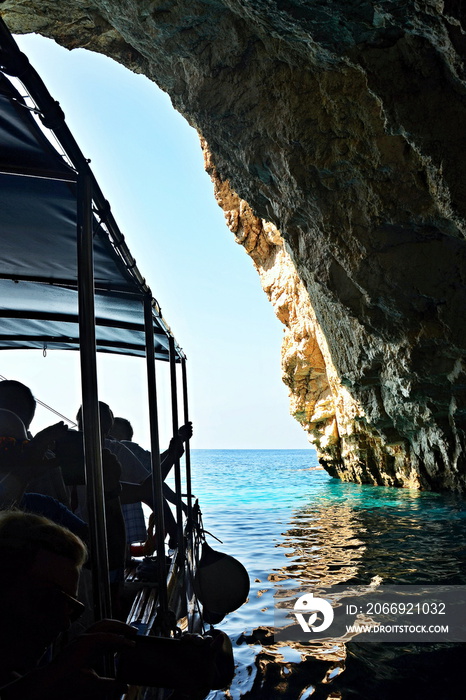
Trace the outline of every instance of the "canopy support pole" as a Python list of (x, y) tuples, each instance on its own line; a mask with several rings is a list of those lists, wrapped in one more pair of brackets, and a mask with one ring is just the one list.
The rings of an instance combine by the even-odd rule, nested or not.
[[(176, 509), (178, 549), (180, 560), (184, 562), (185, 549), (184, 544), (183, 529), (182, 495), (181, 480), (180, 459), (176, 458), (174, 464), (175, 487), (176, 495)], [(179, 427), (178, 420), (177, 380), (176, 375), (176, 354), (174, 337), (169, 336), (169, 353), (170, 373), (171, 395), (172, 417), (172, 423), (173, 437), (177, 436)]]
[(109, 579), (102, 463), (102, 449), (99, 414), (97, 382), (94, 289), (94, 268), (92, 218), (92, 202), (91, 179), (87, 173), (78, 175), (78, 226), (77, 247), (79, 324), (81, 376), (82, 394), (82, 421), (83, 425), (87, 502), (90, 536), (90, 551), (93, 581), (94, 614), (96, 620), (111, 617), (111, 603)]
[[(152, 489), (155, 523), (157, 562), (158, 596), (160, 620), (162, 627), (168, 619), (167, 571), (165, 561), (165, 548), (164, 544), (165, 536), (163, 485), (160, 455), (160, 448), (158, 424), (157, 389), (156, 382), (154, 333), (152, 313), (152, 299), (147, 295), (144, 299), (144, 314), (146, 349), (146, 358), (149, 414), (150, 428), (151, 450)], [(170, 629), (161, 631), (165, 634), (169, 633)]]
[[(186, 481), (187, 503), (187, 512), (188, 526), (192, 534), (192, 490), (191, 473), (190, 450), (189, 439), (186, 442), (185, 454), (186, 466)], [(181, 359), (182, 375), (183, 399), (184, 421), (186, 425), (189, 421), (188, 394), (186, 361), (185, 356)]]
[[(186, 544), (187, 550), (186, 559), (192, 574), (194, 574), (196, 553), (194, 550), (194, 532), (195, 524), (193, 518), (192, 491), (190, 449), (190, 441), (187, 439), (185, 449), (186, 486), (187, 508), (187, 540)], [(192, 578), (188, 576), (186, 582), (186, 598), (188, 609), (188, 632), (194, 632), (196, 612), (196, 598), (193, 589), (192, 582)], [(182, 379), (183, 413), (185, 425), (189, 422), (188, 391), (186, 361), (186, 357), (181, 357)]]

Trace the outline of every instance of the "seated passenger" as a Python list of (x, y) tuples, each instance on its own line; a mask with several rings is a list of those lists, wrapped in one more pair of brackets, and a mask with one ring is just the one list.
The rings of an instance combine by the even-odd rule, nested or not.
[(38, 668), (38, 664), (46, 650), (82, 611), (84, 607), (76, 598), (77, 585), (81, 568), (86, 558), (86, 549), (80, 539), (64, 528), (40, 516), (14, 511), (2, 511), (0, 515), (0, 661), (0, 697), (4, 700), (100, 700), (104, 697), (119, 697), (126, 689), (115, 680), (100, 677), (93, 668), (104, 656), (134, 645), (135, 629), (119, 621), (105, 620), (95, 624), (57, 655), (51, 662)]
[(26, 489), (31, 490), (31, 484), (33, 488), (39, 477), (52, 469), (57, 469), (54, 461), (48, 458), (47, 453), (50, 446), (54, 444), (55, 438), (68, 429), (62, 422), (41, 431), (35, 438), (29, 439), (24, 425), (20, 418), (12, 411), (0, 408), (0, 507), (4, 507), (18, 502)]
[[(132, 441), (133, 430), (130, 422), (126, 418), (116, 417), (109, 434), (131, 450), (148, 471), (151, 472), (151, 453), (143, 448), (137, 443)], [(164, 481), (177, 459), (181, 457), (184, 451), (183, 443), (192, 438), (192, 423), (190, 422), (180, 428), (176, 437), (170, 440), (169, 448), (160, 455), (162, 480)], [(162, 486), (164, 498), (164, 518), (166, 531), (169, 535), (169, 548), (177, 548), (177, 530), (176, 521), (167, 502), (168, 501), (176, 505), (177, 501), (176, 493), (164, 482)], [(154, 519), (152, 515), (149, 520), (149, 531), (144, 550), (145, 555), (155, 552)], [(141, 500), (153, 509), (152, 480), (147, 479), (142, 486), (143, 492)], [(186, 512), (187, 506), (182, 502), (182, 509)], [(124, 496), (129, 497), (129, 489)]]
[(39, 448), (37, 439), (28, 441), (24, 425), (17, 415), (4, 409), (0, 409), (0, 509), (16, 506), (23, 510), (43, 515), (53, 521), (66, 527), (86, 541), (88, 536), (88, 527), (86, 523), (76, 516), (64, 505), (52, 497), (27, 491), (28, 485), (36, 472), (44, 469), (44, 464), (49, 460), (44, 460), (42, 453), (47, 449), (48, 443), (42, 443)]
[[(128, 504), (137, 504), (140, 508), (141, 501), (145, 503), (153, 510), (152, 483), (152, 478), (132, 452), (122, 443), (107, 437), (113, 423), (113, 415), (108, 405), (103, 402), (99, 402), (102, 441), (105, 447), (103, 454), (107, 451), (111, 451), (121, 465), (121, 493), (119, 493), (119, 499), (123, 509)], [(184, 452), (183, 443), (192, 433), (192, 427), (190, 423), (180, 429), (178, 436), (170, 441), (169, 449), (163, 455), (162, 472), (166, 475), (175, 461)], [(164, 500), (164, 508), (165, 528), (170, 537), (169, 545), (172, 547), (176, 546), (177, 533), (176, 523), (168, 505)], [(144, 520), (144, 537), (140, 539), (134, 539), (137, 535), (130, 516), (127, 520), (128, 531), (126, 538), (128, 543), (146, 540), (146, 532)], [(81, 408), (77, 416), (78, 427), (82, 427)], [(112, 530), (108, 529), (109, 541), (114, 534)], [(105, 465), (104, 459), (104, 481), (107, 480)], [(82, 517), (87, 518), (82, 509), (79, 513)], [(80, 499), (81, 504), (85, 498), (83, 493)], [(82, 491), (82, 487), (78, 487), (78, 490)], [(105, 502), (107, 510), (109, 504)], [(142, 507), (141, 514), (143, 519)]]
[[(132, 440), (133, 436), (133, 429), (131, 424), (126, 418), (116, 417), (110, 431), (109, 435), (119, 441), (131, 450), (148, 472), (151, 472), (151, 453)], [(176, 460), (180, 458), (184, 452), (184, 448), (183, 443), (190, 439), (193, 433), (191, 421), (179, 428), (178, 435), (170, 440), (169, 448), (160, 455), (161, 464), (162, 480), (166, 479)], [(173, 504), (176, 504), (176, 494), (164, 482), (163, 487), (164, 497)], [(182, 508), (186, 510), (184, 503)]]
[[(2, 380), (0, 384), (0, 408), (11, 411), (19, 417), (27, 431), (27, 438), (32, 439), (32, 435), (29, 431), (30, 425), (34, 417), (36, 408), (36, 401), (30, 389), (19, 381), (13, 380)], [(30, 491), (51, 496), (69, 507), (69, 500), (68, 493), (64, 484), (60, 468), (55, 463), (51, 462), (48, 468), (41, 473), (37, 473), (29, 482), (28, 487)], [(35, 436), (38, 440), (37, 446), (45, 443), (44, 455), (49, 446), (65, 432), (68, 428), (62, 421), (42, 431)]]
[[(148, 472), (137, 458), (125, 445), (109, 436), (114, 420), (113, 414), (109, 406), (103, 402), (99, 402), (100, 427), (103, 447), (111, 452), (117, 459), (121, 466), (121, 472), (120, 481), (133, 484), (141, 484), (148, 477)], [(126, 541), (128, 545), (134, 542), (145, 542), (147, 535), (144, 515), (141, 504), (141, 497), (134, 500), (127, 500), (120, 498), (126, 533)], [(82, 429), (81, 408), (77, 415), (78, 428)]]
[(24, 449), (28, 442), (25, 427), (19, 417), (9, 410), (0, 409), (0, 508), (14, 504), (21, 499), (31, 477), (31, 470), (24, 457)]

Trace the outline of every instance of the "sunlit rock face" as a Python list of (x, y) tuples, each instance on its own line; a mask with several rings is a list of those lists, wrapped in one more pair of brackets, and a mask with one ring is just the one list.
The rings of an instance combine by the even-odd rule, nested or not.
[(381, 0), (377, 3), (353, 0), (131, 0), (70, 0), (63, 2), (40, 0), (3, 0), (0, 10), (13, 32), (39, 31), (70, 48), (81, 46), (110, 55), (133, 70), (144, 73), (170, 94), (174, 104), (199, 131), (208, 147), (208, 166), (229, 225), (254, 261), (266, 291), (286, 329), (283, 351), (283, 376), (291, 391), (292, 410), (317, 446), (322, 463), (333, 474), (347, 480), (438, 489), (466, 487), (465, 431), (466, 416), (465, 323), (465, 149), (466, 98), (463, 61), (466, 42), (459, 0)]

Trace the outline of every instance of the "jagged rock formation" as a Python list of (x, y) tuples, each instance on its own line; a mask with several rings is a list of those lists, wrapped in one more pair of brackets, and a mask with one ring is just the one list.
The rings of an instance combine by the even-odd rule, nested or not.
[(292, 392), (292, 409), (316, 443), (323, 465), (341, 478), (385, 484), (464, 489), (466, 485), (465, 427), (466, 409), (465, 329), (462, 314), (465, 304), (465, 133), (464, 19), (461, 0), (380, 0), (376, 3), (359, 0), (127, 0), (3, 0), (0, 10), (13, 32), (37, 31), (71, 48), (81, 46), (107, 54), (158, 83), (208, 144), (210, 169), (229, 224), (262, 273), (263, 284), (285, 326), (284, 377)]

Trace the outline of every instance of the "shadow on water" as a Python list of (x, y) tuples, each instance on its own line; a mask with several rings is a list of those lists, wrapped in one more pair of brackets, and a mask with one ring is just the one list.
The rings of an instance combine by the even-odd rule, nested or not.
[[(329, 478), (324, 472), (307, 473), (304, 481), (299, 481), (298, 468), (283, 477), (281, 498), (271, 497), (272, 479), (265, 473), (260, 498), (244, 497), (243, 506), (230, 510), (237, 523), (230, 533), (227, 525), (229, 509), (224, 507), (215, 533), (230, 546), (228, 551), (241, 559), (250, 572), (252, 583), (249, 602), (220, 625), (233, 639), (238, 670), (230, 691), (211, 693), (210, 700), (227, 697), (237, 700), (257, 700), (279, 698), (323, 700), (341, 698), (345, 700), (444, 700), (463, 697), (466, 683), (465, 645), (453, 644), (325, 642), (318, 643), (276, 642), (273, 637), (274, 625), (273, 610), (277, 600), (298, 587), (306, 592), (339, 584), (367, 585), (376, 577), (385, 584), (466, 584), (466, 502), (453, 495), (345, 484)], [(287, 494), (299, 506), (293, 509), (284, 507)], [(302, 485), (312, 480), (312, 487), (305, 493)], [(254, 481), (251, 470), (244, 485)], [(280, 478), (275, 474), (275, 484), (280, 490)], [(265, 483), (269, 496), (263, 496)], [(214, 507), (208, 517), (217, 515)], [(290, 483), (296, 477), (294, 490)]]

